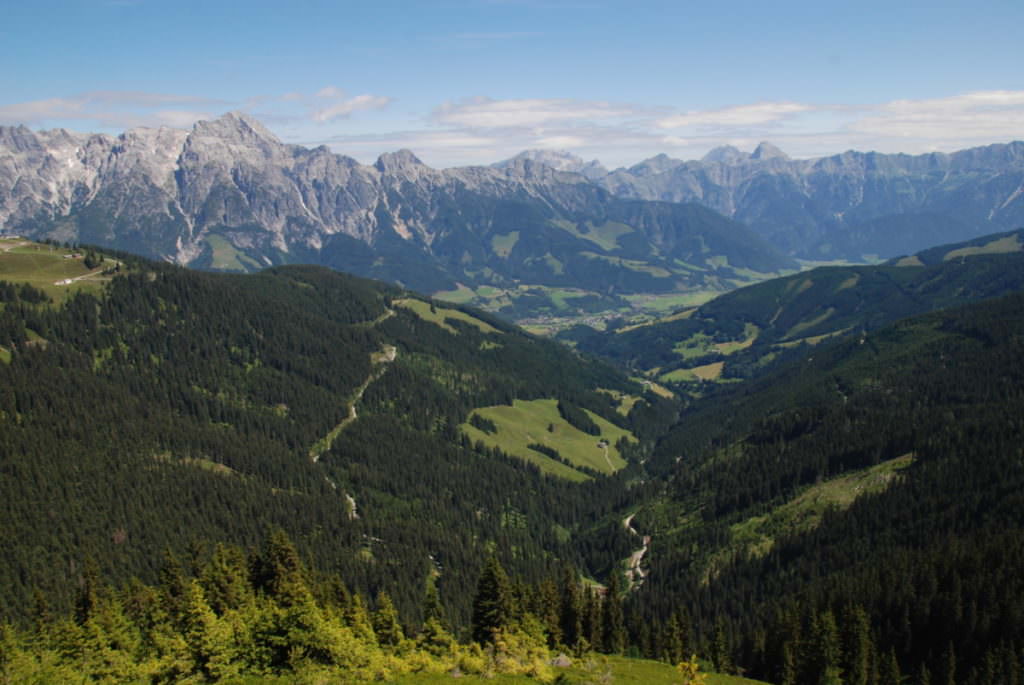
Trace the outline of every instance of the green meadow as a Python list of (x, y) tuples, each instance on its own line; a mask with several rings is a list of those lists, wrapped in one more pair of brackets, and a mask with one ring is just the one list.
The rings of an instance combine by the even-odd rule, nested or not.
[[(497, 433), (487, 433), (467, 423), (459, 426), (469, 438), (534, 463), (544, 472), (576, 481), (586, 480), (590, 477), (572, 466), (585, 467), (604, 474), (610, 474), (624, 467), (626, 463), (614, 444), (623, 437), (636, 440), (631, 433), (588, 411), (588, 415), (601, 429), (601, 437), (587, 434), (570, 425), (559, 415), (556, 399), (546, 399), (526, 401), (516, 399), (511, 406), (501, 405), (476, 409), (474, 413), (494, 423), (497, 428)], [(535, 442), (554, 449), (573, 466), (567, 465), (528, 447)], [(603, 440), (608, 447), (599, 446)]]

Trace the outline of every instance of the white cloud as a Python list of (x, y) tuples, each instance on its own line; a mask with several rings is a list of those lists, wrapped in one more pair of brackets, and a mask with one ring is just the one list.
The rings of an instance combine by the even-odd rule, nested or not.
[(71, 122), (88, 127), (100, 127), (112, 129), (122, 129), (143, 126), (163, 126), (186, 127), (203, 118), (209, 118), (209, 112), (166, 107), (170, 105), (226, 105), (221, 101), (197, 96), (127, 91), (92, 91), (68, 97), (46, 99), (0, 106), (0, 123), (21, 124), (41, 126)]
[(332, 85), (323, 88), (316, 92), (316, 97), (323, 98), (344, 98), (344, 91)]
[(550, 149), (568, 149), (581, 147), (587, 144), (586, 139), (580, 136), (562, 135), (555, 135), (540, 138), (536, 140), (536, 146), (541, 148)]
[(328, 107), (314, 111), (311, 116), (314, 121), (321, 122), (326, 122), (334, 119), (348, 117), (354, 112), (373, 109), (380, 109), (388, 105), (391, 101), (391, 97), (364, 94), (332, 105)]
[(759, 125), (775, 122), (816, 108), (812, 106), (794, 102), (763, 102), (753, 104), (736, 106), (713, 110), (692, 111), (659, 119), (656, 124), (659, 128), (668, 129), (691, 127), (709, 127), (718, 128)]
[(953, 141), (990, 140), (1007, 140), (1024, 136), (1024, 91), (983, 91), (942, 98), (918, 100), (897, 100), (879, 106), (869, 115), (850, 124), (849, 130), (856, 133), (880, 137), (930, 139), (940, 148)]
[(445, 125), (473, 128), (510, 128), (543, 126), (557, 123), (580, 122), (623, 118), (637, 114), (638, 110), (634, 107), (604, 102), (593, 102), (565, 99), (528, 99), (496, 100), (484, 97), (478, 97), (456, 103), (446, 102), (434, 111), (432, 118), (435, 122)]

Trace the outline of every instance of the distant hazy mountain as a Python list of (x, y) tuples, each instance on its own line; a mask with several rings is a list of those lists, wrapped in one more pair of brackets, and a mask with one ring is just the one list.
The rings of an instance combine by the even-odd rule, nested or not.
[(602, 178), (608, 174), (608, 170), (597, 159), (587, 162), (578, 156), (566, 151), (554, 150), (526, 150), (511, 158), (491, 165), (493, 168), (504, 169), (511, 167), (522, 161), (527, 161), (543, 164), (556, 170), (579, 173), (591, 180)]
[(742, 225), (699, 206), (622, 200), (577, 174), (554, 170), (552, 164), (586, 173), (600, 167), (565, 155), (527, 153), (496, 168), (472, 167), (440, 171), (427, 166), (407, 150), (382, 155), (372, 167), (326, 149), (283, 144), (258, 122), (233, 112), (212, 121), (198, 122), (191, 131), (136, 129), (117, 137), (73, 134), (63, 130), (34, 132), (24, 127), (0, 128), (0, 227), (35, 237), (111, 246), (191, 266), (244, 271), (290, 262), (316, 263), (432, 292), (462, 284), (516, 288), (521, 284), (582, 288), (609, 294), (670, 291), (687, 287), (727, 288), (753, 271), (765, 273), (793, 267), (794, 263)]
[(770, 143), (763, 143), (750, 155), (728, 145), (711, 151), (701, 161), (684, 161), (658, 155), (627, 169), (618, 169), (601, 178), (589, 177), (619, 197), (677, 202), (698, 202), (747, 225), (788, 254), (810, 259), (889, 257), (943, 243), (1024, 226), (1024, 141), (969, 149), (950, 154), (934, 153), (914, 156), (850, 151), (819, 159), (793, 160)]

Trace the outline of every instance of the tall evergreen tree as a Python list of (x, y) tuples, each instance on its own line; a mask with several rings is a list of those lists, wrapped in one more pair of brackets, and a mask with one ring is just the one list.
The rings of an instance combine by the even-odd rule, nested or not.
[(493, 642), (495, 632), (508, 626), (513, 614), (511, 583), (505, 571), (495, 556), (491, 555), (485, 563), (478, 580), (476, 594), (473, 601), (471, 634), (473, 640), (481, 644)]
[(610, 654), (620, 654), (624, 652), (626, 646), (627, 638), (621, 596), (621, 585), (618, 572), (613, 569), (605, 595), (603, 616), (604, 620), (603, 634), (604, 640), (603, 651)]
[(398, 614), (389, 594), (383, 590), (378, 593), (376, 601), (376, 609), (372, 618), (373, 627), (379, 643), (385, 646), (397, 646), (404, 638), (404, 633), (399, 620)]
[(842, 661), (843, 680), (846, 685), (868, 685), (871, 669), (872, 648), (869, 622), (868, 617), (862, 606), (858, 604), (851, 604), (846, 609), (843, 616), (842, 642), (843, 640)]

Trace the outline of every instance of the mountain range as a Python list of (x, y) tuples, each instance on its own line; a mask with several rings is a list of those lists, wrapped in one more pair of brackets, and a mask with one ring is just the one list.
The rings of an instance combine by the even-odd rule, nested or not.
[(284, 144), (258, 122), (240, 113), (197, 123), (192, 130), (134, 129), (116, 137), (74, 134), (63, 130), (33, 132), (26, 128), (0, 128), (0, 226), (30, 237), (108, 246), (185, 265), (216, 270), (250, 271), (286, 263), (312, 263), (392, 281), (426, 292), (490, 286), (518, 291), (521, 286), (572, 287), (607, 298), (621, 294), (702, 288), (727, 289), (756, 275), (792, 268), (797, 265), (744, 226), (701, 206), (619, 199), (579, 174), (552, 169), (550, 158), (512, 160), (502, 168), (473, 167), (443, 170), (430, 169), (408, 150), (384, 154), (370, 167), (321, 147), (313, 149)]
[(314, 263), (488, 306), (515, 318), (564, 311), (604, 311), (628, 307), (622, 296), (697, 291), (719, 292), (798, 267), (793, 258), (812, 260), (887, 258), (1024, 224), (1024, 142), (916, 156), (853, 152), (810, 160), (794, 160), (766, 142), (749, 154), (732, 147), (717, 148), (698, 161), (682, 161), (661, 155), (613, 172), (566, 152), (530, 150), (491, 166), (433, 170), (408, 150), (384, 154), (371, 166), (327, 149), (284, 144), (251, 116), (231, 112), (215, 120), (198, 122), (191, 130), (133, 129), (117, 137), (0, 126), (0, 229), (34, 238), (112, 247), (184, 265), (215, 270), (248, 271), (289, 263)]
[(683, 161), (662, 154), (625, 169), (617, 169), (602, 177), (588, 176), (597, 184), (620, 197), (677, 202), (698, 202), (746, 225), (787, 254), (810, 260), (884, 258), (915, 252), (935, 244), (952, 242), (1024, 226), (1024, 141), (973, 148), (949, 154), (939, 152), (917, 155), (851, 151), (814, 159), (792, 159), (770, 143), (762, 143), (750, 154), (729, 146), (715, 148), (701, 160)]

